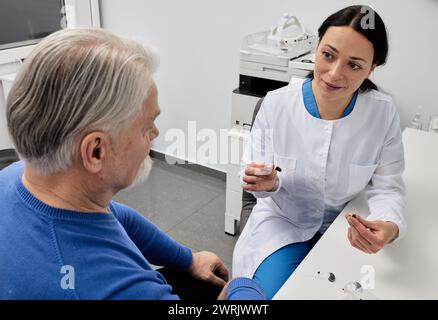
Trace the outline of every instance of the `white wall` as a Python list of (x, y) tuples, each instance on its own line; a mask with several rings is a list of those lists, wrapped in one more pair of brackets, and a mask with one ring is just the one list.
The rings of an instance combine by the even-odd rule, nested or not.
[[(320, 0), (294, 1), (286, 0), (255, 1), (247, 0), (234, 1), (228, 0), (217, 1), (197, 0), (176, 1), (172, 0), (152, 1), (136, 0), (105, 0), (100, 2), (103, 27), (113, 32), (156, 45), (161, 53), (161, 65), (157, 75), (162, 113), (157, 122), (162, 134), (154, 143), (154, 150), (165, 152), (170, 143), (163, 140), (167, 129), (178, 128), (187, 131), (188, 121), (196, 119), (198, 131), (204, 128), (211, 128), (219, 134), (219, 130), (229, 128), (231, 91), (238, 86), (238, 54), (242, 39), (247, 34), (266, 30), (275, 25), (284, 12), (295, 14), (303, 21), (310, 31), (315, 32), (323, 20), (332, 12), (356, 2), (341, 0), (324, 1)], [(407, 125), (419, 105), (423, 106), (423, 116), (428, 118), (430, 113), (438, 113), (437, 65), (435, 56), (438, 49), (436, 33), (438, 29), (438, 0), (399, 1), (395, 0), (367, 0), (383, 17), (389, 29), (391, 48), (388, 64), (375, 73), (373, 80), (394, 96), (398, 104), (403, 126)], [(222, 169), (218, 164), (211, 167)], [(0, 100), (0, 109), (4, 106)]]
[[(230, 114), (231, 91), (238, 86), (238, 54), (242, 39), (247, 34), (266, 30), (277, 23), (283, 13), (293, 13), (302, 20), (311, 32), (315, 32), (324, 19), (330, 14), (348, 5), (357, 3), (352, 1), (338, 0), (327, 1), (319, 0), (296, 1), (286, 0), (257, 1), (251, 0), (232, 1), (228, 0), (216, 1), (194, 0), (178, 1), (104, 0), (101, 9), (103, 27), (118, 34), (131, 36), (159, 47), (162, 61), (157, 77), (162, 113), (157, 122), (162, 133), (153, 146), (155, 150), (165, 152), (170, 143), (164, 141), (164, 133), (171, 128), (179, 128), (187, 131), (187, 120), (197, 120), (197, 129), (212, 128), (217, 132), (229, 126)], [(430, 113), (438, 113), (438, 66), (436, 62), (438, 21), (438, 0), (399, 1), (395, 0), (367, 0), (382, 16), (389, 30), (390, 42), (390, 56), (387, 64), (375, 72), (372, 79), (386, 91), (394, 96), (399, 108), (403, 126), (408, 125), (418, 106), (422, 106), (425, 126)]]

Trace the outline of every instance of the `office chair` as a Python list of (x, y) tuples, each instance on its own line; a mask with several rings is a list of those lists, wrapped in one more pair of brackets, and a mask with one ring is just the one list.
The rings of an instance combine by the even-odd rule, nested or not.
[[(250, 193), (243, 190), (242, 195), (242, 207), (241, 211), (239, 224), (238, 233), (240, 235), (251, 213), (253, 208), (257, 202), (255, 197)], [(253, 124), (255, 119), (265, 97), (261, 97), (263, 98), (260, 98), (256, 105), (254, 110), (251, 124)]]
[(17, 153), (12, 149), (7, 149), (3, 150), (0, 150), (0, 170), (19, 160)]

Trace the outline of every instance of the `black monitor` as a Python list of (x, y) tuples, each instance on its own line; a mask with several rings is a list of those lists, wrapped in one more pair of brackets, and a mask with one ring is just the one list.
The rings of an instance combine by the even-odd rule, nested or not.
[(60, 30), (63, 16), (64, 0), (0, 0), (0, 50), (35, 44), (41, 39), (55, 31)]

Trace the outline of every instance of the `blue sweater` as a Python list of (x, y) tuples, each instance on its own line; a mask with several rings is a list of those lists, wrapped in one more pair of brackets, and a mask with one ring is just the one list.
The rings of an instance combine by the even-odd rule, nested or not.
[[(178, 299), (161, 274), (153, 270), (149, 263), (162, 266), (166, 266), (178, 271), (187, 270), (192, 262), (192, 254), (190, 249), (177, 243), (140, 214), (127, 206), (114, 202), (109, 203), (109, 213), (84, 213), (55, 208), (45, 204), (33, 196), (22, 184), (23, 162), (17, 162), (0, 171), (0, 299)], [(231, 282), (227, 297), (234, 299), (259, 299), (263, 298), (260, 288), (249, 279), (237, 279)]]

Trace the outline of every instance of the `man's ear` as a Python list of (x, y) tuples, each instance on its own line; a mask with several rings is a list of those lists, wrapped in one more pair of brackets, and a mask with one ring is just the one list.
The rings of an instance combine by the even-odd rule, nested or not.
[(81, 142), (80, 147), (80, 152), (82, 163), (85, 169), (91, 173), (97, 173), (102, 170), (104, 162), (106, 158), (109, 153), (109, 137), (106, 133), (99, 131), (94, 131), (84, 136)]

